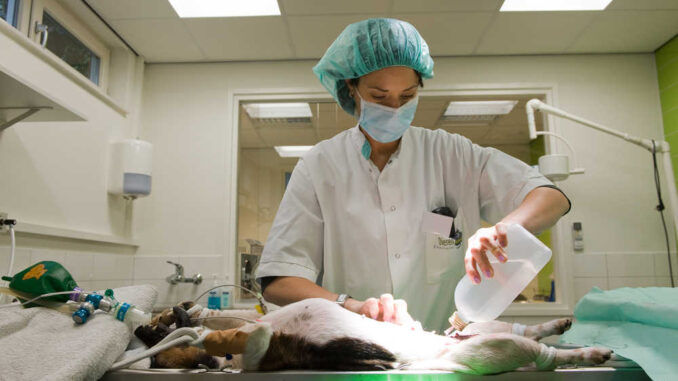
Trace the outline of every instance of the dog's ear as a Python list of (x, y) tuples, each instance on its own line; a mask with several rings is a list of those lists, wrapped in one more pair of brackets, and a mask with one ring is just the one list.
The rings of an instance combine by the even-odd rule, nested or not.
[(181, 307), (185, 310), (187, 311), (195, 305), (196, 304), (192, 301), (185, 301), (183, 302), (182, 302), (178, 305)]
[(173, 314), (176, 320), (175, 319), (176, 326), (177, 328), (186, 327), (190, 327), (192, 326), (189, 315), (188, 314), (184, 309), (179, 306), (175, 306), (174, 308), (173, 306)]

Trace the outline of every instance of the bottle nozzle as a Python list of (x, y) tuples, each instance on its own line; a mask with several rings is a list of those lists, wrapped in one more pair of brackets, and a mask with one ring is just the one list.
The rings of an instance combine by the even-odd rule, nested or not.
[(452, 316), (448, 319), (448, 321), (453, 328), (458, 331), (462, 331), (468, 324), (468, 322), (464, 321), (459, 315), (457, 311), (455, 311)]

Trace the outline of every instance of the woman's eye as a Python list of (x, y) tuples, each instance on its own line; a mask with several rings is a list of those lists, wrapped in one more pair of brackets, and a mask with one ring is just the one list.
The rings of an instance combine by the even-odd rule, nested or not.
[(386, 98), (385, 96), (372, 96), (373, 99), (378, 100), (382, 100)]
[(405, 99), (409, 99), (414, 97), (414, 95), (402, 95), (401, 98)]

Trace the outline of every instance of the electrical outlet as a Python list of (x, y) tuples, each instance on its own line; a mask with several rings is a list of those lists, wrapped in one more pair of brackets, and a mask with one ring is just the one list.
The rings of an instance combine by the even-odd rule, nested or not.
[[(0, 225), (0, 233), (8, 232), (9, 231), (9, 227), (7, 225), (1, 224)], [(8, 218), (8, 214), (4, 212), (0, 212), (0, 222), (3, 220)]]

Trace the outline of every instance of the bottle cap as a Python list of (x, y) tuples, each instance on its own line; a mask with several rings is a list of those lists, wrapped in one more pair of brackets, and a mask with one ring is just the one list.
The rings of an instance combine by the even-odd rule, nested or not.
[(453, 328), (458, 331), (462, 331), (468, 324), (468, 323), (461, 319), (456, 311), (455, 311), (452, 316), (448, 319), (448, 321)]

